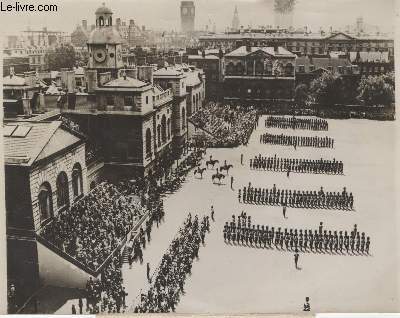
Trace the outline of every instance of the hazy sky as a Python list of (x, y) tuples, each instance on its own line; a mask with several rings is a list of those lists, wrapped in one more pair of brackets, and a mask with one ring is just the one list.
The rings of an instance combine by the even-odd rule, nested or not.
[[(343, 27), (349, 24), (354, 24), (357, 16), (363, 16), (365, 23), (380, 26), (384, 31), (392, 30), (394, 22), (395, 6), (396, 0), (297, 0), (294, 16), (294, 26), (310, 26), (313, 31), (317, 31), (320, 25), (325, 28), (334, 27)], [(87, 19), (89, 25), (94, 23), (94, 12), (104, 0), (51, 0), (41, 0), (37, 3), (50, 3), (58, 5), (58, 13), (23, 13), (13, 14), (1, 12), (2, 31), (10, 35), (24, 29), (29, 25), (33, 29), (41, 28), (46, 25), (49, 29), (57, 29), (63, 31), (71, 32), (82, 19)], [(217, 30), (222, 31), (231, 23), (235, 4), (238, 8), (241, 24), (246, 26), (250, 24), (254, 26), (274, 24), (273, 5), (273, 0), (195, 0), (196, 10), (196, 29), (203, 29), (209, 19), (216, 22)], [(167, 30), (180, 30), (180, 13), (179, 8), (180, 0), (109, 0), (104, 3), (114, 11), (114, 22), (116, 17), (120, 17), (124, 20), (133, 19), (140, 25), (145, 25), (149, 28)], [(22, 3), (28, 3), (23, 0), (18, 0)], [(30, 0), (34, 4), (38, 0)]]

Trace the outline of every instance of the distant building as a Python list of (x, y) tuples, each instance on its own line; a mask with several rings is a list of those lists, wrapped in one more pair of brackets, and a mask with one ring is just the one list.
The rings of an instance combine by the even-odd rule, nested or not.
[(358, 65), (358, 66), (362, 75), (375, 75), (384, 74), (389, 72), (394, 71), (394, 61), (389, 58), (388, 52), (349, 52), (349, 57), (352, 64)]
[(292, 32), (281, 30), (259, 29), (261, 30), (243, 30), (243, 32), (203, 35), (199, 37), (199, 45), (204, 49), (217, 49), (221, 47), (228, 52), (233, 50), (248, 43), (252, 46), (269, 46), (278, 45), (299, 56), (304, 55), (316, 54), (325, 55), (331, 51), (352, 52), (388, 52), (390, 61), (394, 59), (394, 40), (389, 36), (381, 34), (369, 35), (370, 34), (352, 35), (341, 32), (326, 33), (322, 31), (318, 33), (309, 33), (307, 29), (302, 32)]
[(247, 45), (239, 48), (225, 55), (225, 64), (224, 95), (226, 100), (255, 102), (276, 101), (292, 101), (295, 82), (295, 63), (296, 55), (288, 51), (282, 47), (254, 47)]
[(87, 43), (89, 35), (90, 30), (88, 30), (87, 25), (87, 20), (82, 20), (82, 25), (78, 25), (71, 35), (71, 44), (75, 47), (85, 47)]
[(234, 17), (233, 15), (232, 24), (232, 29), (233, 31), (237, 31), (240, 30), (240, 22), (237, 6), (235, 6)]
[(205, 75), (205, 79), (206, 85), (205, 84), (206, 97), (207, 99), (216, 100), (223, 98), (223, 94), (224, 66), (224, 54), (221, 50), (216, 49), (212, 50), (208, 50), (204, 51), (204, 53), (196, 50), (196, 54), (190, 54), (188, 57), (188, 63), (195, 66), (199, 69), (203, 70)]
[(183, 33), (190, 33), (194, 32), (195, 28), (195, 6), (193, 1), (181, 1), (180, 14), (181, 12), (181, 29)]

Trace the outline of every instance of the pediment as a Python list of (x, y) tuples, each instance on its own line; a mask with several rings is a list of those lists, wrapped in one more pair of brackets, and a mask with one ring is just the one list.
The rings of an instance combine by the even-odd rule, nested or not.
[(329, 40), (334, 40), (332, 41), (339, 40), (353, 40), (354, 38), (344, 33), (337, 33), (327, 38)]

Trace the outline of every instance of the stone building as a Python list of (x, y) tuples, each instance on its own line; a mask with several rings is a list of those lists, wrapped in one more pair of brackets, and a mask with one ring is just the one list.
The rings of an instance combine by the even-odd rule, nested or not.
[(61, 122), (57, 121), (49, 122), (7, 121), (3, 128), (4, 144), (5, 176), (5, 196), (7, 220), (7, 247), (8, 281), (13, 283), (16, 287), (18, 296), (17, 303), (21, 304), (39, 287), (43, 278), (40, 274), (40, 260), (38, 256), (36, 234), (56, 215), (67, 208), (87, 192), (85, 152), (85, 145), (83, 140), (77, 135), (61, 126)]
[(390, 36), (382, 34), (348, 34), (341, 32), (326, 32), (310, 33), (305, 27), (304, 32), (289, 32), (285, 30), (273, 30), (266, 29), (243, 31), (231, 33), (203, 35), (199, 37), (200, 46), (204, 49), (223, 48), (228, 52), (233, 50), (248, 43), (251, 46), (257, 46), (261, 47), (278, 45), (299, 56), (304, 55), (316, 54), (325, 55), (331, 51), (352, 52), (388, 52), (389, 59), (394, 59), (394, 40)]
[(220, 100), (223, 96), (223, 84), (225, 68), (224, 59), (224, 55), (222, 50), (208, 50), (200, 52), (196, 55), (191, 53), (188, 57), (188, 64), (193, 65), (198, 69), (202, 69), (205, 75), (206, 86), (205, 87), (206, 94), (206, 98), (212, 100)]
[(225, 73), (224, 88), (225, 99), (233, 101), (239, 100), (252, 102), (273, 101), (279, 100), (284, 101), (291, 101), (293, 97), (295, 78), (295, 62), (296, 56), (285, 49), (277, 46), (273, 47), (252, 47), (248, 45), (239, 48), (225, 55)]

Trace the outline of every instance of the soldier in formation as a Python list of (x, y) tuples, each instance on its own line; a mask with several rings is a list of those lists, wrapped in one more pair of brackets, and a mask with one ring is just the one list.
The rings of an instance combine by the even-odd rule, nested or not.
[(328, 131), (328, 122), (325, 120), (317, 118), (305, 118), (287, 117), (283, 117), (269, 116), (265, 121), (265, 127), (269, 128), (270, 127), (285, 129), (302, 129), (318, 131)]
[(326, 174), (343, 174), (343, 165), (342, 161), (338, 161), (334, 158), (333, 160), (327, 160), (322, 158), (317, 160), (304, 159), (282, 158), (277, 157), (276, 154), (272, 157), (265, 157), (260, 154), (259, 155), (250, 160), (250, 169), (259, 170), (269, 171), (292, 172), (303, 173)]
[(351, 192), (347, 192), (346, 187), (344, 187), (342, 192), (327, 192), (321, 187), (319, 191), (303, 191), (297, 190), (277, 189), (275, 183), (271, 189), (267, 189), (269, 188), (253, 187), (250, 182), (248, 186), (244, 186), (242, 191), (239, 192), (239, 201), (246, 204), (269, 205), (273, 205), (299, 208), (326, 209), (353, 210), (354, 204), (354, 198)]
[(260, 143), (265, 144), (270, 144), (288, 146), (292, 146), (296, 149), (298, 147), (303, 147), (326, 148), (334, 148), (334, 139), (326, 136), (324, 137), (320, 137), (316, 136), (312, 137), (308, 136), (299, 136), (285, 135), (283, 134), (277, 135), (266, 133), (260, 135)]
[(231, 221), (225, 223), (223, 231), (224, 242), (231, 244), (262, 248), (274, 248), (280, 250), (285, 250), (295, 252), (307, 252), (337, 254), (369, 254), (370, 248), (370, 238), (366, 236), (364, 232), (360, 233), (357, 229), (357, 224), (349, 234), (347, 231), (328, 230), (324, 229), (322, 222), (321, 222), (318, 230), (306, 229), (280, 228), (282, 227), (275, 228), (267, 225), (252, 224), (251, 217), (243, 211), (239, 216), (232, 215)]

